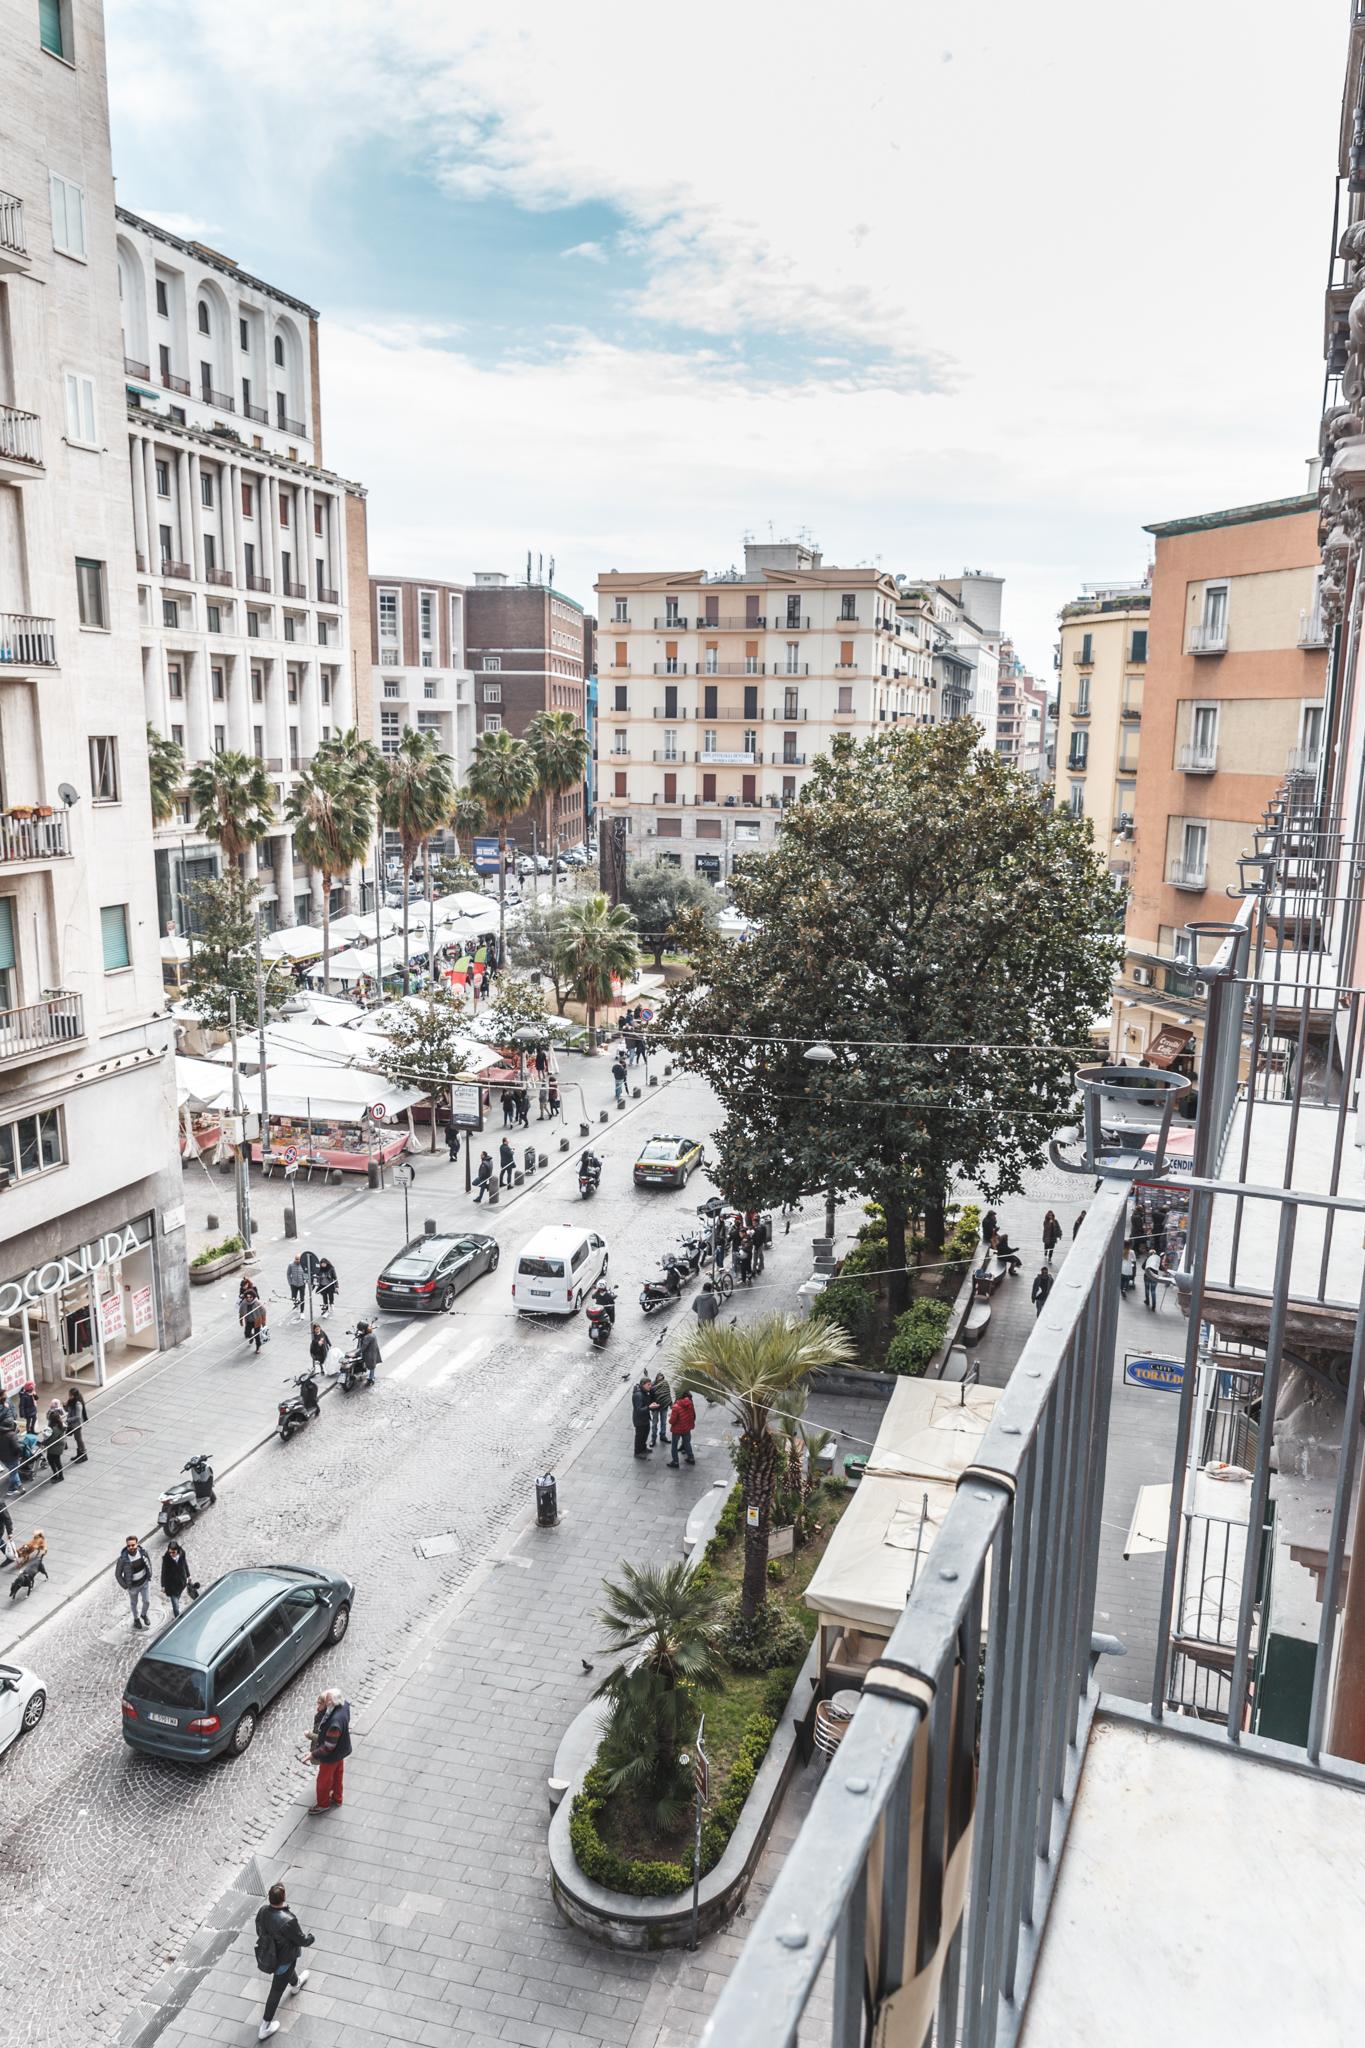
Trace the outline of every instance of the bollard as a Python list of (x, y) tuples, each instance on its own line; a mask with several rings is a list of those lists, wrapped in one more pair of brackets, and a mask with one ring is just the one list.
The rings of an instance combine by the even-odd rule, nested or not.
[(216, 1213), (208, 1213), (205, 1219), (205, 1229), (210, 1232), (216, 1231), (220, 1228), (219, 1217)]
[(648, 1080), (649, 1087), (653, 1088), (659, 1086), (659, 1077), (651, 1075)]
[(542, 1170), (546, 1168), (548, 1164), (548, 1155), (541, 1153), (538, 1154), (536, 1163), (538, 1168)]
[(535, 1485), (536, 1516), (539, 1527), (554, 1527), (558, 1520), (557, 1486), (554, 1474), (547, 1474), (537, 1478)]
[(586, 1121), (580, 1121), (579, 1128), (579, 1133), (580, 1137), (586, 1137), (590, 1135), (591, 1125)]
[(297, 1216), (292, 1206), (284, 1215), (284, 1235), (287, 1240), (297, 1237)]
[(260, 1227), (258, 1218), (252, 1218), (250, 1225), (250, 1231), (253, 1238), (258, 1232)]
[(570, 1144), (570, 1139), (566, 1136), (562, 1136), (559, 1141), (559, 1149), (561, 1153), (566, 1153), (571, 1149)]
[(599, 1112), (599, 1123), (604, 1124), (608, 1122), (608, 1111), (604, 1109)]
[(642, 1089), (636, 1084), (632, 1089), (632, 1093), (633, 1099), (638, 1100), (642, 1098)]
[(424, 1219), (423, 1229), (426, 1236), (436, 1236), (438, 1229), (438, 1225), (437, 1220), (429, 1217)]
[(342, 1170), (338, 1168), (330, 1168), (327, 1172), (327, 1184), (334, 1186), (342, 1186), (343, 1178)]
[(367, 1166), (367, 1185), (372, 1190), (378, 1190), (381, 1184), (380, 1168), (377, 1162), (371, 1160)]
[(526, 1173), (534, 1171), (536, 1163), (536, 1147), (529, 1144), (524, 1148), (523, 1163)]
[(491, 1180), (488, 1185), (489, 1189), (487, 1200), (490, 1206), (496, 1205), (499, 1201), (499, 1183), (495, 1180)]
[(235, 1166), (233, 1160), (229, 1159), (221, 1162), (218, 1169), (221, 1177), (230, 1177), (235, 1171)]
[(520, 1169), (514, 1169), (514, 1185), (519, 1186), (523, 1185), (525, 1181), (525, 1173)]

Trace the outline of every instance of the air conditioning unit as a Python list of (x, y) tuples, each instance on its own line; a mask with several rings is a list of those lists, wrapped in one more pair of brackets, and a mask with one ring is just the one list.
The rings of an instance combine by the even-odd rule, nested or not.
[(1135, 985), (1146, 987), (1152, 986), (1154, 978), (1152, 969), (1136, 965), (1132, 970), (1131, 978)]
[(1207, 982), (1200, 980), (1193, 983), (1192, 994), (1195, 999), (1206, 1000), (1209, 994), (1209, 986)]

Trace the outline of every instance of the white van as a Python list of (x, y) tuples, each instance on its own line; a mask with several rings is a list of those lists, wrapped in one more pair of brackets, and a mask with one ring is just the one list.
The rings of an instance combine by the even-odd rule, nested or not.
[(609, 1253), (603, 1237), (576, 1224), (558, 1224), (544, 1227), (524, 1245), (515, 1263), (512, 1291), (515, 1308), (521, 1313), (566, 1315), (577, 1313), (590, 1290), (607, 1272)]

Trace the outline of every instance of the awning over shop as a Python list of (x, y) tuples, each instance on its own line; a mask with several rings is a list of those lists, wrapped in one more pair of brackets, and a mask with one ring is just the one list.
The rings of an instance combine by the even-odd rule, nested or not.
[[(399, 1113), (424, 1099), (423, 1090), (394, 1084), (380, 1076), (349, 1068), (298, 1063), (270, 1067), (267, 1078), (268, 1108), (271, 1116), (306, 1117), (327, 1122), (358, 1121), (368, 1113), (377, 1122), (391, 1122)], [(243, 1077), (240, 1091), (245, 1109), (256, 1114), (260, 1108), (260, 1076)]]
[(184, 1108), (209, 1110), (222, 1107), (231, 1098), (231, 1077), (215, 1062), (177, 1055), (175, 1059), (175, 1073), (178, 1105)]
[(1143, 1063), (1168, 1070), (1192, 1045), (1193, 1039), (1188, 1027), (1177, 1025), (1162, 1025), (1143, 1053)]
[(300, 961), (320, 958), (323, 950), (323, 936), (320, 929), (304, 925), (275, 931), (264, 938), (262, 945), (262, 954), (266, 959)]

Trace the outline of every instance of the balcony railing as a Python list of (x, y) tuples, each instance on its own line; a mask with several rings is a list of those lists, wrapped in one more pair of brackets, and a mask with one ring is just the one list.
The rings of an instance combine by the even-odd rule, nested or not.
[(1321, 759), (1320, 748), (1315, 747), (1296, 747), (1290, 750), (1287, 757), (1287, 772), (1293, 774), (1316, 775)]
[(203, 384), (199, 393), (201, 402), (217, 409), (232, 412), (236, 411), (236, 401), (231, 395), (217, 391), (207, 384)]
[(1070, 713), (1073, 718), (1088, 718), (1091, 714), (1091, 703), (1088, 696), (1075, 698), (1070, 704)]
[(205, 572), (205, 581), (210, 584), (221, 587), (233, 587), (234, 581), (233, 572), (223, 568), (208, 568)]
[(23, 202), (17, 196), (0, 190), (0, 250), (11, 257), (26, 257), (28, 253), (24, 229)]
[(778, 753), (774, 752), (769, 757), (772, 764), (789, 767), (806, 765), (807, 759), (806, 755), (802, 753)]
[(0, 459), (27, 464), (37, 468), (42, 466), (41, 432), (39, 416), (7, 405), (0, 405)]
[(54, 619), (39, 616), (0, 612), (0, 667), (7, 665), (19, 667), (57, 667), (57, 656)]
[(1193, 775), (1211, 775), (1217, 771), (1217, 746), (1192, 743), (1179, 748), (1178, 765), (1180, 772)]
[(767, 621), (765, 616), (750, 618), (732, 615), (721, 618), (699, 618), (696, 622), (696, 630), (700, 632), (721, 631), (759, 631), (767, 629)]
[(0, 1064), (8, 1064), (40, 1055), (52, 1048), (85, 1037), (81, 997), (73, 993), (57, 992), (36, 1003), (0, 1013)]
[(686, 617), (678, 616), (667, 616), (661, 619), (656, 617), (654, 621), (654, 629), (658, 631), (685, 631), (689, 629), (689, 622)]
[(699, 710), (696, 714), (697, 719), (703, 723), (722, 722), (735, 722), (758, 723), (758, 714), (732, 708), (724, 708), (716, 710)]
[(1126, 703), (1121, 706), (1120, 715), (1122, 721), (1130, 723), (1140, 723), (1142, 715), (1142, 705)]
[(68, 857), (71, 851), (67, 815), (65, 810), (39, 814), (36, 808), (21, 808), (0, 812), (0, 864), (10, 865)]
[(189, 381), (179, 376), (168, 373), (162, 373), (158, 379), (162, 387), (180, 395), (188, 396), (192, 395), (192, 389)]
[(271, 589), (271, 582), (269, 578), (253, 574), (248, 574), (245, 579), (246, 586), (248, 590), (259, 593), (269, 593)]
[(1211, 655), (1224, 653), (1227, 648), (1227, 620), (1199, 624), (1191, 627), (1186, 650), (1191, 655)]
[(305, 423), (287, 416), (279, 414), (275, 422), (277, 430), (292, 434), (298, 437), (304, 437), (306, 430)]
[(339, 602), (339, 591), (335, 588), (319, 585), (316, 594), (316, 601), (321, 604), (335, 607)]
[(138, 361), (125, 355), (124, 359), (124, 370), (126, 376), (145, 382), (150, 381), (150, 366), (146, 363)]
[(777, 632), (800, 631), (810, 630), (811, 622), (809, 617), (800, 616), (795, 618), (790, 617), (774, 621), (772, 629)]
[(1173, 860), (1170, 865), (1167, 878), (1170, 885), (1182, 890), (1201, 891), (1206, 888), (1207, 868), (1206, 861), (1193, 862), (1185, 860)]
[(1319, 649), (1327, 646), (1331, 634), (1323, 616), (1320, 605), (1315, 604), (1310, 610), (1301, 610), (1299, 619), (1298, 646), (1304, 649)]
[(281, 592), (283, 596), (296, 600), (306, 598), (307, 594), (306, 586), (298, 581), (286, 580), (281, 583)]
[(669, 676), (685, 675), (689, 672), (687, 664), (673, 659), (652, 665), (654, 674)]
[(162, 577), (180, 580), (191, 580), (191, 570), (189, 564), (163, 557), (158, 562), (158, 572)]
[[(679, 708), (672, 711), (655, 706), (653, 710), (653, 716), (657, 719), (666, 719), (671, 722), (678, 723), (688, 722), (696, 716), (694, 712), (688, 709)], [(599, 718), (607, 715), (599, 711)]]
[(685, 749), (670, 751), (657, 749), (652, 752), (652, 758), (655, 763), (661, 763), (667, 766), (672, 766), (676, 764), (686, 763), (689, 757)]
[(244, 400), (242, 406), (242, 412), (244, 417), (259, 424), (269, 425), (269, 415), (267, 410)]
[(1094, 663), (1093, 651), (1086, 649), (1084, 646), (1074, 651), (1073, 658), (1075, 664), (1080, 667), (1093, 667)]

